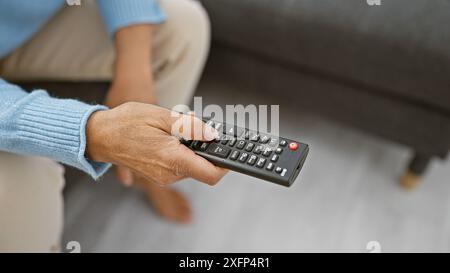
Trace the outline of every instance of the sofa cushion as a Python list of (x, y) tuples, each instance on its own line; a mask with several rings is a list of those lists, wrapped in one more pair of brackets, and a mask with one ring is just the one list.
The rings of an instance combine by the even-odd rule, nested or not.
[(356, 86), (365, 91), (378, 92), (383, 95), (400, 98), (421, 105), (450, 113), (450, 0), (381, 0), (381, 6), (369, 6), (365, 0), (202, 0), (210, 15), (212, 23), (214, 41), (256, 54), (261, 57), (326, 77), (329, 79)]

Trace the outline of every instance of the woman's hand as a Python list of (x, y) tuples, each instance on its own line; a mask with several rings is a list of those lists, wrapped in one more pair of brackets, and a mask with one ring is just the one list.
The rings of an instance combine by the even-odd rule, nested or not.
[[(108, 107), (113, 108), (127, 102), (139, 102), (151, 104), (156, 104), (156, 99), (154, 93), (154, 86), (153, 75), (151, 65), (151, 56), (153, 25), (143, 24), (145, 25), (133, 25), (120, 29), (115, 35), (116, 58), (114, 68), (114, 77), (110, 88), (107, 94), (105, 103)], [(129, 168), (122, 166), (115, 166), (118, 179), (126, 186), (131, 186), (136, 178)]]
[[(126, 102), (140, 102), (150, 104), (156, 104), (156, 100), (153, 91), (154, 87), (153, 82), (150, 77), (150, 73), (142, 75), (142, 76), (133, 80), (127, 80), (122, 77), (114, 80), (112, 85), (107, 94), (105, 103), (108, 107), (113, 108)], [(137, 177), (129, 168), (117, 165), (115, 168), (117, 178), (124, 186), (131, 186), (135, 181)]]
[[(203, 158), (197, 155), (179, 142), (178, 138), (191, 139), (209, 141), (217, 137), (217, 131), (206, 125), (200, 120), (192, 116), (176, 114), (158, 106), (140, 103), (125, 103), (113, 109), (95, 112), (90, 118), (87, 125), (87, 155), (90, 159), (101, 162), (107, 162), (126, 167), (150, 181), (163, 185), (167, 185), (184, 178), (190, 177), (210, 185), (216, 184), (226, 172), (224, 169), (215, 166)], [(179, 124), (190, 124), (181, 128), (181, 130), (173, 130)]]

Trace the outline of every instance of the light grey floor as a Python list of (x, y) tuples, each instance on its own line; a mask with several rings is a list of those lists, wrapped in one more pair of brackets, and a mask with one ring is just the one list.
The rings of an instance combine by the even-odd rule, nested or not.
[[(110, 173), (99, 184), (87, 180), (71, 182), (66, 202), (66, 226), (63, 243), (79, 241), (84, 252), (124, 251), (153, 252), (199, 252), (219, 251), (296, 252), (300, 251), (365, 252), (368, 241), (379, 241), (383, 251), (450, 251), (450, 162), (434, 161), (418, 190), (406, 193), (396, 184), (410, 154), (405, 148), (315, 117), (302, 114), (292, 106), (282, 106), (281, 111), (282, 122), (281, 134), (310, 143), (311, 152), (303, 170), (293, 187), (288, 189), (235, 173), (228, 174), (218, 186), (212, 188), (188, 180), (177, 185), (192, 201), (194, 213), (194, 223), (188, 226), (179, 226), (165, 222), (154, 215), (140, 192), (120, 187)], [(200, 94), (204, 95), (207, 102), (236, 103), (258, 103), (257, 97), (251, 94), (236, 93), (228, 85), (210, 82), (201, 84)]]

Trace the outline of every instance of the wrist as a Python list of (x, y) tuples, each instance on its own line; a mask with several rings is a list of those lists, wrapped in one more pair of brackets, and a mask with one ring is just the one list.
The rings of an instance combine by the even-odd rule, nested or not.
[(101, 162), (110, 162), (107, 150), (108, 145), (104, 144), (109, 141), (108, 140), (107, 126), (108, 124), (106, 117), (109, 111), (110, 110), (105, 110), (101, 111), (96, 111), (90, 116), (86, 125), (86, 157), (94, 161)]
[(113, 81), (113, 85), (127, 85), (131, 84), (135, 82), (152, 82), (152, 69), (149, 61), (142, 63), (128, 63), (128, 61), (121, 62), (117, 61), (115, 68)]
[(123, 28), (116, 33), (115, 40), (116, 57), (115, 64), (115, 72), (114, 81), (121, 82), (125, 82), (144, 80), (151, 78), (152, 70), (151, 64), (152, 52), (152, 25), (135, 25)]

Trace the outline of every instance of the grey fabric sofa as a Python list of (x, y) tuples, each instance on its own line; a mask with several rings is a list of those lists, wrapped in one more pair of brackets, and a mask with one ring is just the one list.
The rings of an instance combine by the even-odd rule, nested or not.
[(214, 74), (239, 83), (242, 87), (254, 89), (261, 93), (276, 93), (279, 97), (293, 101), (301, 108), (323, 116), (405, 145), (413, 149), (415, 155), (401, 180), (405, 187), (413, 187), (432, 157), (446, 158), (450, 146), (450, 0), (382, 0), (380, 6), (369, 6), (365, 0), (201, 0), (211, 18), (214, 44), (209, 69), (226, 72)]

